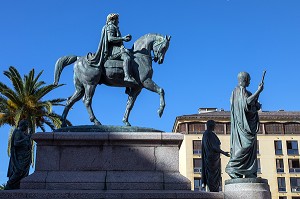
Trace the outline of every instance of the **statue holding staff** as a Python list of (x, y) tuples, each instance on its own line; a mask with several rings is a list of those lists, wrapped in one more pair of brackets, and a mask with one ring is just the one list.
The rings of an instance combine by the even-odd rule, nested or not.
[(245, 72), (240, 72), (238, 75), (238, 85), (233, 91), (231, 97), (231, 125), (230, 148), (230, 159), (226, 167), (226, 171), (231, 178), (257, 178), (257, 171), (258, 167), (257, 162), (257, 133), (259, 129), (259, 119), (258, 112), (261, 108), (261, 104), (258, 102), (259, 94), (263, 91), (264, 87), (264, 82), (265, 70), (261, 82), (258, 87), (257, 91), (253, 94), (246, 89), (250, 83), (250, 77), (249, 73)]

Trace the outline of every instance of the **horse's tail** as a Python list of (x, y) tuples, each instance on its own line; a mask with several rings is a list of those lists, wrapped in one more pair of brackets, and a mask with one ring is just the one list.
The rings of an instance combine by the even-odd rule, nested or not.
[(58, 84), (60, 77), (61, 74), (63, 69), (64, 69), (64, 67), (73, 63), (76, 61), (77, 61), (77, 56), (73, 55), (69, 55), (71, 56), (64, 56), (58, 59), (55, 65), (54, 78), (54, 83), (52, 84), (57, 85), (58, 85)]

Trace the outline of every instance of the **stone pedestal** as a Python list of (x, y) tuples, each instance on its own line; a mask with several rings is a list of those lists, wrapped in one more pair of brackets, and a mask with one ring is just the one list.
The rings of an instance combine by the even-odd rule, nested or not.
[(260, 199), (258, 198), (267, 199), (271, 199), (271, 194), (267, 179), (257, 178), (237, 178), (239, 179), (234, 179), (226, 180), (225, 183), (224, 191), (225, 199)]
[(50, 133), (38, 133), (32, 136), (37, 144), (36, 163), (35, 172), (21, 181), (21, 190), (0, 191), (0, 198), (53, 199), (97, 199), (134, 199), (132, 198), (141, 199), (151, 198), (161, 199), (165, 198), (172, 199), (212, 198), (217, 199), (223, 199), (223, 193), (209, 193), (205, 192), (191, 191), (191, 185), (190, 181), (179, 173), (179, 148), (183, 139), (183, 134), (167, 133), (148, 128), (130, 127), (96, 126), (82, 126), (78, 127), (66, 128)]
[[(21, 189), (44, 189), (53, 190), (57, 189), (72, 190), (174, 190), (191, 190), (190, 181), (179, 173), (179, 147), (183, 139), (181, 134), (175, 134), (159, 132), (124, 132), (124, 126), (121, 132), (104, 131), (111, 128), (104, 125), (101, 132), (64, 132), (38, 133), (33, 136), (33, 138), (37, 144), (36, 165), (34, 173), (21, 181)], [(139, 131), (149, 129), (140, 128)], [(128, 126), (128, 130), (132, 129)]]

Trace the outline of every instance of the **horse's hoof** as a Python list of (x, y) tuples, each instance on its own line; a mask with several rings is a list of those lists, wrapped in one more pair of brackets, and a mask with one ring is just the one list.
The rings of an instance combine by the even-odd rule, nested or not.
[(62, 127), (60, 128), (67, 127), (67, 123), (66, 122), (62, 122), (61, 126)]
[(157, 111), (159, 116), (160, 118), (163, 114), (163, 109), (160, 109)]
[(128, 122), (124, 121), (122, 122), (126, 125), (124, 126), (131, 126), (131, 124), (127, 121)]
[(98, 121), (94, 121), (94, 125), (96, 125), (98, 126), (103, 125)]

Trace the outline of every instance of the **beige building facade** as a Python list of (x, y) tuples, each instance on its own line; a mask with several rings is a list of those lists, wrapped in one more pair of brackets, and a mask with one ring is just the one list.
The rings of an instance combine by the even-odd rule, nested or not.
[[(272, 199), (300, 199), (300, 158), (299, 154), (300, 138), (300, 112), (282, 111), (264, 111), (259, 112), (260, 122), (260, 127), (257, 138), (258, 144), (257, 156), (259, 164), (259, 168), (258, 177), (268, 179), (272, 195)], [(198, 114), (177, 116), (173, 128), (173, 133), (180, 133), (184, 134), (184, 140), (181, 146), (179, 154), (180, 165), (179, 166), (181, 174), (190, 179), (194, 190), (201, 190), (201, 156), (202, 134), (206, 129), (206, 121), (213, 119), (216, 123), (215, 131), (221, 142), (221, 149), (225, 151), (230, 151), (230, 112), (213, 108), (200, 108)], [(229, 159), (228, 157), (221, 155), (222, 186), (219, 190), (223, 189), (225, 180), (230, 178), (225, 171), (225, 168)]]

